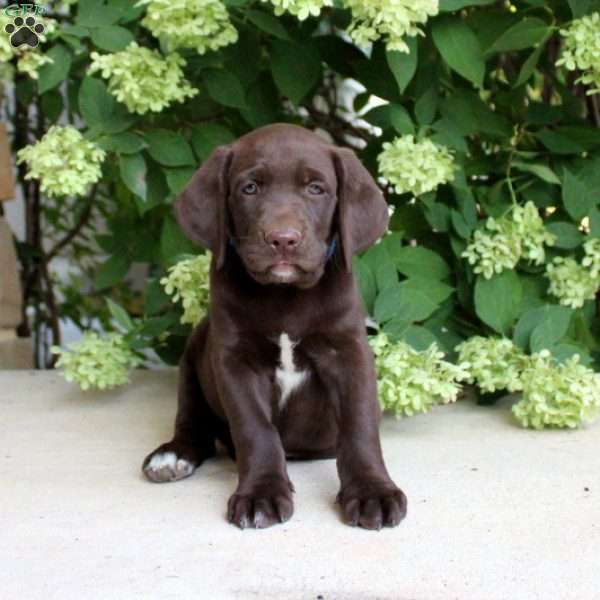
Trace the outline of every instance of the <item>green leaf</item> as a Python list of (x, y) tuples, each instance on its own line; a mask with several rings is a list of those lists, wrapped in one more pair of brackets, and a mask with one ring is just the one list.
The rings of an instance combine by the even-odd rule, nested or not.
[(538, 63), (540, 57), (542, 53), (544, 46), (540, 44), (530, 55), (523, 64), (519, 73), (519, 75), (513, 87), (516, 88), (522, 85), (528, 81), (532, 75)]
[(195, 126), (192, 131), (192, 144), (196, 153), (202, 161), (206, 160), (215, 148), (221, 145), (225, 145), (234, 141), (236, 137), (229, 129), (222, 125), (215, 123), (207, 123), (201, 125)]
[(375, 300), (377, 292), (377, 288), (374, 274), (367, 263), (367, 262), (355, 256), (354, 263), (354, 271), (356, 274), (362, 299), (366, 310), (368, 314), (372, 314)]
[(433, 304), (440, 304), (450, 297), (454, 291), (454, 288), (446, 284), (435, 279), (419, 276), (413, 276), (400, 283), (400, 288), (404, 290), (409, 289), (416, 290), (422, 293), (430, 299)]
[(536, 17), (525, 17), (507, 30), (498, 38), (490, 48), (489, 52), (499, 52), (519, 50), (534, 46), (548, 37), (553, 29), (544, 21)]
[(522, 349), (526, 351), (537, 351), (532, 348), (531, 340), (534, 331), (537, 331), (535, 344), (538, 345), (546, 339), (551, 340), (550, 346), (558, 341), (566, 334), (573, 313), (572, 309), (562, 306), (546, 304), (545, 305), (527, 310), (521, 316), (514, 330), (513, 339), (514, 343)]
[(103, 2), (96, 1), (94, 2), (79, 2), (79, 13), (76, 22), (77, 25), (85, 27), (95, 28), (112, 25), (119, 20), (121, 13), (117, 8), (105, 5)]
[(409, 344), (413, 349), (420, 352), (425, 351), (434, 343), (439, 345), (439, 342), (435, 334), (425, 327), (417, 325), (409, 325), (402, 335), (402, 340)]
[(406, 41), (410, 51), (408, 53), (390, 50), (386, 51), (386, 59), (389, 67), (397, 83), (400, 93), (403, 93), (415, 74), (418, 60), (418, 51), (417, 40), (413, 37), (409, 37)]
[(116, 134), (103, 136), (97, 140), (98, 145), (105, 150), (125, 154), (132, 154), (140, 151), (146, 147), (146, 143), (142, 137), (136, 134), (129, 132), (123, 132)]
[(400, 105), (391, 103), (385, 105), (379, 106), (372, 109), (361, 117), (368, 122), (384, 130), (392, 128), (399, 134), (414, 134), (414, 125), (408, 112)]
[(245, 93), (243, 86), (237, 77), (231, 72), (224, 70), (211, 68), (203, 71), (202, 76), (203, 82), (211, 98), (224, 106), (240, 109), (246, 108)]
[(450, 214), (451, 222), (454, 229), (459, 235), (462, 238), (466, 240), (470, 238), (472, 229), (466, 221), (463, 215), (455, 209), (451, 209)]
[(472, 82), (478, 87), (482, 87), (485, 73), (485, 65), (481, 48), (477, 37), (464, 21), (450, 17), (443, 17), (434, 21), (432, 27), (432, 34), (434, 43), (445, 61), (451, 69)]
[(163, 287), (160, 283), (160, 278), (149, 280), (145, 291), (144, 308), (144, 313), (147, 315), (154, 315), (161, 311), (166, 306), (170, 304), (170, 298), (166, 293)]
[(583, 241), (583, 236), (575, 224), (567, 222), (553, 222), (546, 225), (548, 231), (556, 236), (555, 247), (563, 249), (573, 249), (579, 246)]
[(578, 154), (584, 151), (585, 148), (570, 137), (551, 130), (545, 129), (538, 132), (536, 136), (542, 143), (542, 144), (552, 152), (558, 154)]
[(130, 266), (130, 262), (127, 256), (113, 256), (106, 261), (103, 265), (101, 265), (95, 276), (95, 287), (98, 291), (120, 283), (126, 276)]
[(528, 163), (518, 160), (514, 160), (512, 163), (512, 167), (521, 171), (531, 173), (535, 175), (542, 180), (552, 184), (560, 185), (560, 181), (556, 174), (547, 165), (536, 163)]
[(437, 232), (446, 232), (449, 230), (450, 214), (450, 210), (446, 205), (439, 202), (431, 202), (425, 206), (424, 215), (430, 226)]
[(493, 3), (497, 0), (440, 0), (439, 4), (439, 8), (441, 12), (446, 12), (459, 10), (466, 7), (473, 6), (477, 6), (488, 5)]
[(135, 197), (137, 207), (140, 215), (144, 215), (144, 213), (156, 206), (164, 203), (170, 194), (170, 190), (163, 169), (154, 163), (150, 163), (146, 176), (147, 194), (145, 202), (138, 196)]
[(84, 78), (80, 87), (78, 100), (80, 112), (88, 126), (106, 133), (118, 133), (130, 127), (136, 121), (136, 116), (128, 113), (126, 108), (122, 105), (117, 103), (113, 96), (109, 93), (103, 81), (89, 77)]
[(73, 36), (79, 38), (84, 38), (90, 35), (89, 29), (84, 27), (76, 25), (65, 25), (60, 30), (61, 34), (65, 34)]
[(399, 317), (392, 319), (384, 324), (383, 328), (383, 332), (394, 342), (403, 340), (403, 337), (411, 323)]
[(130, 0), (108, 0), (108, 5), (113, 8), (119, 11), (120, 15), (119, 20), (120, 23), (129, 23), (139, 19), (145, 11), (146, 7), (133, 2)]
[(565, 313), (559, 313), (563, 315), (561, 319), (549, 320), (545, 319), (535, 327), (530, 338), (530, 351), (535, 353), (545, 349), (549, 349), (565, 335), (569, 326), (570, 316)]
[(590, 211), (589, 215), (590, 227), (590, 235), (594, 237), (600, 237), (600, 209), (597, 207), (593, 207)]
[(273, 39), (271, 54), (271, 71), (277, 88), (297, 106), (316, 84), (320, 81), (322, 72), (321, 61), (319, 54), (312, 45), (302, 45)]
[(63, 97), (57, 89), (44, 94), (41, 98), (42, 111), (45, 117), (53, 123), (57, 121), (61, 115), (64, 109), (64, 101)]
[(580, 178), (574, 175), (567, 169), (565, 169), (563, 178), (562, 197), (564, 206), (569, 215), (578, 223), (587, 214), (591, 204), (586, 185)]
[(460, 127), (454, 120), (447, 117), (444, 117), (434, 122), (431, 126), (435, 132), (431, 137), (432, 141), (439, 144), (455, 149), (460, 152), (467, 154), (469, 150), (468, 146), (462, 134)]
[(91, 41), (99, 48), (111, 52), (118, 52), (123, 50), (135, 39), (133, 35), (128, 29), (118, 26), (110, 25), (108, 26), (100, 27), (92, 30), (91, 35)]
[(72, 53), (63, 45), (57, 44), (44, 54), (54, 62), (42, 66), (38, 71), (39, 76), (38, 81), (38, 88), (40, 95), (56, 87), (65, 80), (69, 72), (72, 62)]
[(190, 181), (196, 170), (195, 168), (189, 167), (182, 167), (166, 170), (166, 178), (169, 189), (175, 194), (179, 194), (187, 185)]
[(499, 333), (507, 335), (510, 328), (517, 317), (521, 303), (522, 289), (518, 276), (512, 271), (505, 271), (489, 279), (479, 276), (476, 281), (474, 293), (475, 311), (480, 319)]
[(398, 250), (393, 258), (399, 271), (409, 277), (429, 277), (433, 279), (444, 279), (448, 277), (450, 273), (450, 269), (446, 263), (437, 253), (422, 246), (405, 246)]
[(164, 265), (169, 266), (175, 263), (178, 256), (184, 254), (193, 254), (197, 253), (197, 248), (189, 241), (173, 218), (170, 216), (165, 219), (161, 234), (160, 244), (161, 260)]
[[(361, 261), (368, 265), (375, 278), (377, 289), (379, 292), (390, 286), (398, 283), (398, 279), (396, 267), (390, 253), (390, 244), (386, 243), (382, 242), (373, 246), (362, 256)], [(398, 234), (393, 234), (398, 238)]]
[(109, 297), (106, 300), (110, 313), (115, 320), (125, 331), (129, 331), (133, 329), (134, 323), (125, 309), (113, 301)]
[(148, 143), (148, 152), (152, 158), (162, 165), (174, 167), (181, 166), (195, 166), (197, 162), (188, 141), (181, 134), (168, 130), (160, 129), (146, 133), (146, 139)]
[(290, 41), (291, 39), (289, 34), (279, 19), (270, 14), (269, 13), (257, 10), (249, 10), (244, 13), (250, 22), (257, 26), (261, 30), (275, 37), (283, 40)]
[(565, 342), (554, 345), (552, 347), (548, 348), (555, 359), (560, 363), (562, 363), (576, 354), (579, 355), (579, 363), (584, 366), (591, 366), (592, 362), (593, 362), (589, 354), (586, 349), (574, 343)]
[(418, 122), (421, 126), (428, 125), (432, 122), (435, 117), (438, 99), (437, 86), (432, 85), (418, 98), (415, 104), (415, 115)]
[(380, 324), (395, 318), (404, 320), (410, 323), (417, 321), (422, 321), (428, 317), (437, 309), (438, 305), (431, 300), (422, 292), (414, 288), (402, 288), (400, 284), (395, 284), (388, 287), (379, 294), (375, 302), (374, 311), (375, 318)]
[(572, 13), (574, 20), (587, 15), (594, 3), (594, 0), (567, 0)]
[(129, 190), (143, 201), (147, 200), (147, 183), (146, 179), (147, 169), (145, 159), (141, 153), (137, 153), (130, 155), (122, 155), (119, 160), (120, 174), (123, 181)]
[(177, 325), (178, 315), (174, 312), (172, 312), (161, 316), (149, 319), (143, 323), (143, 325), (140, 331), (140, 335), (149, 338), (155, 338)]
[(257, 81), (250, 86), (247, 93), (246, 100), (247, 108), (241, 111), (243, 118), (254, 128), (269, 124), (279, 119), (280, 110), (279, 95), (277, 90), (272, 80), (271, 74), (267, 72), (263, 72)]
[(102, 81), (89, 77), (83, 79), (79, 92), (79, 109), (86, 123), (90, 127), (100, 127), (110, 119), (114, 105), (114, 102), (107, 92), (105, 84)]

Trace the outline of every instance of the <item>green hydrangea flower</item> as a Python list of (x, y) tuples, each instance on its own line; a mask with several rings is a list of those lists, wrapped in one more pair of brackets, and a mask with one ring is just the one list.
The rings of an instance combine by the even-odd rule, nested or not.
[(17, 70), (28, 75), (32, 79), (36, 80), (39, 78), (38, 69), (45, 64), (53, 63), (53, 59), (46, 55), (37, 51), (31, 50), (24, 53), (19, 59), (17, 63)]
[(513, 207), (511, 214), (511, 219), (514, 226), (515, 234), (519, 237), (522, 247), (522, 257), (532, 263), (538, 265), (545, 263), (545, 246), (553, 246), (556, 240), (556, 236), (547, 231), (543, 220), (540, 216), (538, 209), (534, 203), (530, 201), (523, 206), (517, 205)]
[(452, 154), (446, 147), (438, 145), (428, 139), (418, 141), (411, 135), (405, 135), (383, 144), (383, 151), (378, 155), (379, 172), (387, 181), (394, 185), (395, 189), (398, 194), (409, 192), (417, 196), (433, 190), (441, 184), (454, 180), (454, 163)]
[(194, 48), (198, 53), (203, 54), (209, 50), (215, 50), (236, 42), (238, 38), (238, 33), (229, 20), (229, 15), (225, 6), (220, 0), (140, 0), (136, 5), (147, 5), (146, 15), (142, 21), (142, 25), (151, 31), (154, 36), (166, 42), (172, 51), (181, 48)]
[(513, 414), (523, 426), (538, 429), (545, 427), (575, 428), (585, 422), (590, 422), (596, 418), (600, 410), (600, 375), (580, 364), (577, 354), (559, 365), (546, 349), (532, 356), (527, 367), (523, 373), (523, 395), (521, 400), (512, 407)]
[(70, 351), (63, 350), (58, 347), (53, 347), (52, 352), (60, 356), (56, 366), (63, 368), (66, 381), (78, 383), (82, 390), (95, 389), (108, 389), (128, 383), (130, 371), (138, 366), (143, 362), (141, 358), (134, 354), (125, 341), (122, 335), (113, 333), (102, 338), (96, 332), (86, 332), (82, 340), (72, 346)]
[(475, 383), (483, 392), (490, 393), (505, 390), (515, 392), (523, 389), (522, 372), (527, 363), (528, 357), (507, 338), (473, 336), (456, 347), (458, 354), (458, 363), (468, 374), (466, 381), (471, 384)]
[(600, 286), (600, 277), (593, 275), (594, 271), (570, 257), (555, 257), (551, 264), (547, 265), (545, 275), (550, 281), (549, 292), (559, 299), (560, 304), (574, 308), (580, 308), (584, 305), (585, 301), (594, 299), (597, 291)]
[(101, 166), (106, 153), (90, 141), (86, 140), (78, 130), (71, 126), (62, 127), (53, 125), (37, 143), (27, 146), (17, 153), (17, 163), (26, 162), (28, 167), (27, 179), (39, 179), (41, 190), (52, 197), (69, 195), (76, 196), (84, 195), (87, 191), (89, 186), (99, 180), (102, 174)]
[(485, 229), (474, 231), (473, 240), (462, 254), (474, 268), (474, 272), (482, 275), (487, 279), (507, 269), (513, 269), (522, 258), (536, 264), (543, 264), (545, 260), (545, 245), (554, 245), (556, 237), (546, 230), (537, 208), (533, 202), (528, 202), (523, 206), (515, 205), (507, 214), (497, 219), (490, 217), (486, 220)]
[(580, 70), (583, 74), (575, 81), (592, 87), (588, 90), (588, 94), (600, 93), (600, 13), (594, 13), (572, 21), (567, 28), (559, 31), (565, 40), (561, 56), (556, 63), (557, 66), (563, 65), (570, 71)]
[(436, 404), (454, 402), (460, 390), (460, 386), (457, 382), (467, 377), (468, 373), (461, 367), (443, 360), (444, 355), (433, 343), (426, 351), (418, 352), (404, 342), (392, 343), (385, 333), (380, 333), (369, 340), (375, 356), (375, 364), (378, 376), (377, 382), (379, 399), (383, 409), (393, 411), (397, 417), (428, 411)]
[(476, 230), (473, 235), (473, 240), (467, 247), (462, 254), (474, 268), (474, 272), (482, 275), (487, 279), (505, 270), (514, 268), (521, 257), (521, 245), (519, 239), (512, 235), (510, 230), (503, 221), (499, 223), (490, 217), (486, 223), (486, 230), (495, 232), (491, 234), (484, 230)]
[(333, 6), (333, 0), (262, 0), (260, 1), (270, 3), (275, 6), (274, 10), (275, 14), (279, 16), (287, 12), (295, 16), (301, 21), (306, 19), (310, 16), (318, 17), (320, 14), (323, 7), (329, 6)]
[(385, 40), (387, 49), (409, 52), (409, 48), (403, 38), (407, 36), (413, 37), (423, 33), (417, 25), (425, 23), (429, 17), (437, 15), (439, 10), (439, 0), (345, 0), (345, 5), (352, 10), (352, 21), (348, 32), (358, 46), (364, 46), (381, 38)]
[(590, 270), (590, 276), (600, 280), (600, 238), (594, 238), (584, 242), (584, 248), (585, 256), (582, 261), (582, 265)]
[(211, 258), (211, 252), (181, 261), (169, 268), (167, 276), (161, 279), (161, 283), (164, 287), (165, 291), (171, 298), (173, 302), (182, 302), (183, 312), (180, 323), (185, 324), (197, 325), (206, 314), (209, 303), (209, 278)]
[(133, 41), (125, 50), (113, 54), (101, 55), (93, 51), (90, 56), (92, 60), (89, 73), (100, 71), (102, 77), (109, 80), (108, 90), (133, 113), (144, 114), (149, 111), (159, 112), (174, 102), (181, 102), (196, 95), (198, 91), (191, 86), (184, 77), (182, 68), (187, 62), (175, 52), (164, 57), (157, 51), (140, 46)]

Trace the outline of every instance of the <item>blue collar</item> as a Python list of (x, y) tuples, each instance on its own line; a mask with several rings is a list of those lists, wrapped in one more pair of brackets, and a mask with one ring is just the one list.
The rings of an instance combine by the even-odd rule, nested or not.
[(327, 251), (326, 256), (326, 260), (330, 260), (334, 255), (336, 251), (337, 247), (337, 240), (333, 239), (329, 245)]
[[(337, 249), (337, 240), (335, 239), (334, 238), (328, 246), (326, 256), (326, 260), (328, 261), (334, 256)], [(230, 237), (229, 242), (229, 246), (235, 249), (236, 245), (234, 239)]]

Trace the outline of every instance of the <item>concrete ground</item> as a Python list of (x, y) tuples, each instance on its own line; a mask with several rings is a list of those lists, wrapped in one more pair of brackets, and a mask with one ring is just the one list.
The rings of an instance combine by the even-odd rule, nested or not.
[(290, 522), (267, 530), (238, 530), (224, 521), (225, 503), (237, 484), (235, 464), (223, 457), (207, 462), (193, 477), (179, 483), (156, 485), (143, 480), (139, 467), (145, 454), (170, 436), (175, 408), (175, 372), (137, 372), (132, 385), (113, 392), (84, 394), (52, 373), (0, 372), (0, 598), (4, 600), (136, 599), (389, 600), (594, 600), (600, 598), (600, 424), (575, 432), (528, 432), (513, 424), (506, 402), (487, 409), (466, 401), (438, 408), (429, 414), (399, 421), (387, 417), (382, 425), (383, 443), (389, 471), (409, 497), (409, 516), (397, 529), (371, 532), (342, 525), (334, 501), (338, 483), (334, 461), (291, 463), (288, 470), (296, 488), (294, 517)]

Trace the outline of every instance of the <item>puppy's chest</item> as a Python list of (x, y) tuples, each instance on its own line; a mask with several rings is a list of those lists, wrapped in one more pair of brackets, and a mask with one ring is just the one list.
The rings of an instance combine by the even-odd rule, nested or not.
[(299, 357), (296, 348), (301, 339), (293, 340), (287, 332), (282, 332), (276, 339), (279, 349), (279, 353), (278, 360), (275, 371), (275, 380), (280, 392), (279, 399), (279, 407), (281, 411), (284, 408), (290, 395), (302, 386), (308, 378), (310, 374), (309, 368), (305, 367), (299, 366)]

